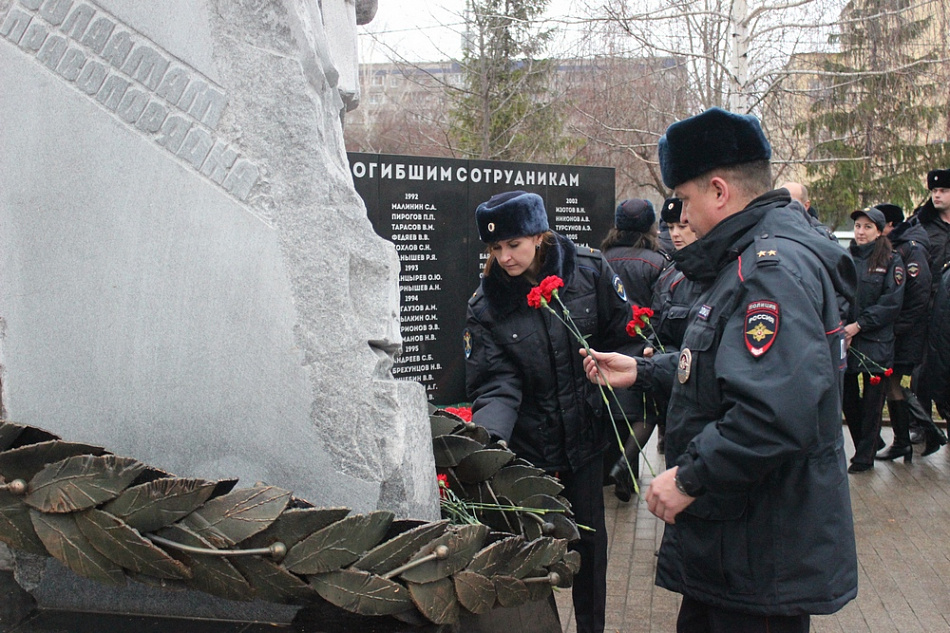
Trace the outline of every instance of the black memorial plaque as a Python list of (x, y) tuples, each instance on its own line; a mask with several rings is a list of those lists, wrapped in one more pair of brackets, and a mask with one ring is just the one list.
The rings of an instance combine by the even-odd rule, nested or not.
[(442, 406), (466, 401), (462, 337), (465, 326), (467, 301), (479, 285), (479, 276), (487, 255), (486, 246), (479, 240), (474, 220), (474, 208), (495, 194), (518, 189), (537, 193), (544, 198), (551, 228), (582, 246), (597, 247), (613, 224), (615, 177), (613, 168), (582, 167), (354, 153), (348, 154), (354, 185), (367, 207), (368, 215), (378, 235), (394, 243), (400, 260), (401, 329), (404, 349), (393, 368), (394, 378), (421, 382), (429, 400)]

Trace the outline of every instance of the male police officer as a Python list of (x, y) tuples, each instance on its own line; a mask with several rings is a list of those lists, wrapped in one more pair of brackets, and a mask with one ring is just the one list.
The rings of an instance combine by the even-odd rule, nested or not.
[(642, 359), (596, 352), (584, 362), (589, 377), (619, 386), (648, 382), (655, 388), (672, 384), (665, 450), (668, 469), (653, 480), (646, 495), (649, 509), (667, 523), (657, 565), (656, 584), (684, 595), (676, 630), (683, 632), (808, 632), (810, 614), (832, 614), (857, 595), (857, 565), (841, 420), (841, 383), (845, 349), (836, 295), (853, 296), (856, 272), (848, 253), (811, 229), (784, 189), (771, 191), (770, 147), (756, 118), (715, 108), (670, 126), (658, 147), (663, 181), (683, 203), (683, 215), (701, 239), (672, 255), (687, 277), (709, 284), (692, 308), (681, 352)]

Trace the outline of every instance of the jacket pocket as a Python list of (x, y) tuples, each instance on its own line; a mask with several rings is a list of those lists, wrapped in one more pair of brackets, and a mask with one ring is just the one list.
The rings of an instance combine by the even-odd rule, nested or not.
[(679, 530), (678, 540), (686, 584), (716, 595), (756, 594), (756, 584), (752, 561), (749, 554), (749, 547), (752, 536), (746, 496), (719, 496), (707, 493), (699, 498), (685, 512), (677, 522)]

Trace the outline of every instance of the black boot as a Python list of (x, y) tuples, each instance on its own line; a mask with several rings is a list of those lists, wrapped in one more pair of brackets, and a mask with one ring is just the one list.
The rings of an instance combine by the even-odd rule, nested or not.
[(887, 404), (892, 428), (894, 432), (894, 440), (891, 446), (885, 451), (874, 457), (879, 460), (894, 460), (900, 457), (904, 458), (905, 463), (912, 463), (913, 453), (913, 448), (910, 441), (909, 432), (909, 413), (906, 408), (906, 403), (902, 400), (889, 400)]
[(940, 428), (931, 422), (930, 425), (924, 428), (925, 436), (925, 447), (920, 456), (927, 456), (934, 453), (940, 449), (943, 445), (947, 444), (947, 437)]
[[(630, 501), (634, 492), (634, 485), (625, 458), (622, 456), (613, 466), (610, 471), (610, 477), (615, 483), (614, 495), (621, 501), (626, 503)], [(639, 466), (639, 452), (636, 459), (631, 462), (630, 467), (636, 472)]]

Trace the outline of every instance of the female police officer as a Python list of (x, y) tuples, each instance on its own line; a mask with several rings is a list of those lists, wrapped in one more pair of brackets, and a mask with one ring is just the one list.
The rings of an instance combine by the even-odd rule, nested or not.
[[(862, 472), (872, 468), (880, 429), (885, 387), (882, 383), (884, 371), (892, 365), (894, 350), (894, 324), (900, 313), (903, 300), (903, 286), (904, 268), (899, 254), (893, 252), (890, 241), (883, 235), (886, 220), (882, 211), (874, 207), (852, 212), (855, 238), (849, 248), (858, 276), (857, 293), (851, 307), (851, 317), (844, 329), (850, 352), (845, 376), (842, 409), (856, 449), (848, 473)], [(902, 453), (906, 461), (911, 461), (913, 453), (908, 434), (909, 429), (906, 423), (901, 425), (901, 418), (894, 418), (896, 442), (903, 446)], [(859, 393), (858, 375), (863, 376), (864, 386), (863, 394)]]
[(573, 596), (578, 633), (604, 631), (606, 592), (607, 543), (602, 492), (603, 478), (602, 452), (608, 438), (606, 414), (598, 389), (587, 380), (577, 348), (581, 345), (551, 312), (530, 307), (526, 298), (531, 289), (548, 276), (557, 275), (564, 283), (558, 294), (579, 329), (592, 343), (612, 349), (625, 348), (634, 341), (624, 331), (631, 314), (621, 283), (597, 250), (576, 247), (570, 240), (549, 230), (543, 201), (537, 194), (516, 191), (495, 195), (475, 210), (480, 239), (489, 245), (489, 254), (478, 290), (469, 302), (465, 338), (467, 391), (473, 402), (473, 421), (487, 428), (493, 436), (505, 440), (514, 452), (546, 471), (559, 476), (578, 523), (595, 529), (591, 532), (584, 530), (575, 548), (581, 553), (581, 569), (574, 579)]

